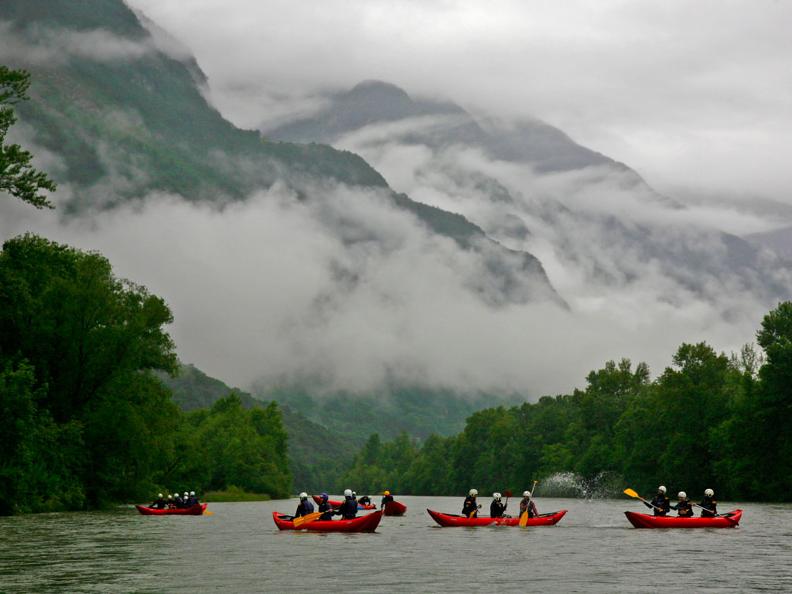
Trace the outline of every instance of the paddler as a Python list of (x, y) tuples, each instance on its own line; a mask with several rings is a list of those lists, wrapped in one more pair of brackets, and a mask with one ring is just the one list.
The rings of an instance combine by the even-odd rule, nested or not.
[(704, 497), (699, 505), (702, 509), (701, 513), (701, 517), (715, 517), (717, 514), (717, 502), (714, 498), (714, 491), (709, 488), (704, 491)]
[(306, 492), (301, 492), (299, 495), (300, 502), (294, 515), (295, 518), (310, 514), (314, 512), (314, 507), (312, 502), (308, 500), (308, 496)]
[(320, 494), (321, 501), (318, 505), (318, 511), (324, 514), (318, 519), (323, 520), (332, 520), (333, 510), (329, 503), (329, 495), (325, 492)]
[(677, 510), (678, 514), (678, 517), (693, 517), (694, 515), (693, 507), (684, 491), (680, 491), (678, 494), (678, 501), (676, 505), (670, 505), (671, 508)]
[(180, 508), (184, 507), (184, 501), (178, 492), (174, 495), (174, 504), (176, 508)]
[(357, 513), (357, 502), (353, 496), (353, 493), (349, 488), (344, 491), (345, 500), (338, 509), (333, 512), (335, 514), (341, 515), (343, 519), (352, 519), (356, 517)]
[(538, 511), (536, 505), (532, 499), (532, 495), (531, 491), (523, 491), (523, 497), (520, 503), (520, 516), (527, 511), (528, 513), (528, 518), (532, 518), (538, 516)]
[(167, 498), (167, 506), (170, 510), (171, 509), (175, 508), (175, 503), (174, 498), (172, 494), (169, 494)]
[(371, 500), (369, 496), (368, 495), (364, 495), (358, 499), (358, 504), (365, 507), (371, 504)]
[(157, 499), (152, 503), (150, 507), (154, 509), (164, 509), (167, 507), (167, 503), (162, 493), (159, 493)]
[(661, 485), (658, 489), (657, 493), (649, 503), (643, 502), (648, 507), (652, 508), (655, 516), (666, 516), (671, 508), (669, 499), (666, 494), (666, 487)]
[(394, 502), (394, 498), (388, 490), (383, 491), (383, 498), (382, 496), (380, 508), (384, 509), (388, 502)]
[(500, 492), (494, 492), (493, 495), (493, 500), (490, 507), (490, 516), (494, 518), (498, 518), (503, 517), (507, 506), (507, 504), (501, 502), (502, 497)]
[(194, 491), (190, 491), (188, 501), (188, 506), (193, 507), (191, 506), (199, 505), (200, 503)]
[(477, 503), (477, 497), (478, 491), (475, 489), (470, 489), (468, 497), (466, 497), (463, 504), (462, 515), (470, 518), (477, 517), (478, 509), (480, 509), (481, 505)]

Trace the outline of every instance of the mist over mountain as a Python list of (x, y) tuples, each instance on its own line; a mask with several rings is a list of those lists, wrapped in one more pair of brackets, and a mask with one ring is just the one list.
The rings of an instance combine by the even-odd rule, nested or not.
[(166, 298), (176, 317), (172, 332), (181, 357), (223, 381), (263, 391), (296, 384), (310, 388), (312, 396), (393, 394), (401, 387), (418, 387), (428, 399), (450, 391), (474, 401), (496, 394), (531, 396), (568, 389), (605, 360), (628, 355), (659, 366), (679, 341), (707, 339), (729, 350), (751, 339), (758, 318), (778, 296), (788, 294), (789, 273), (771, 254), (723, 231), (717, 221), (744, 216), (729, 208), (685, 205), (655, 192), (630, 167), (579, 145), (555, 127), (533, 120), (516, 124), (470, 114), (448, 100), (416, 99), (393, 85), (371, 81), (316, 102), (323, 106), (312, 116), (261, 133), (232, 126), (206, 99), (211, 84), (185, 45), (117, 0), (92, 0), (84, 2), (12, 0), (0, 4), (0, 58), (33, 72), (32, 100), (20, 106), (21, 123), (11, 129), (59, 183), (56, 213), (35, 213), (16, 203), (0, 203), (0, 237), (30, 230), (108, 255), (121, 275), (135, 279)]

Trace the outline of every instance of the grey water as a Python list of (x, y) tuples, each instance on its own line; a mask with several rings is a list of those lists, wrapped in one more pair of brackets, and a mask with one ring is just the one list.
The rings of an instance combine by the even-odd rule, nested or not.
[(426, 507), (459, 514), (462, 498), (441, 497), (401, 497), (409, 509), (404, 517), (384, 517), (375, 534), (331, 534), (278, 531), (271, 518), (272, 510), (293, 513), (297, 500), (209, 504), (212, 516), (140, 516), (133, 507), (108, 512), (60, 513), (0, 518), (0, 592), (252, 592), (518, 592), (717, 592), (792, 591), (792, 505), (720, 503), (719, 510), (745, 509), (741, 525), (737, 529), (639, 530), (632, 528), (622, 512), (646, 510), (634, 500), (590, 500), (537, 498), (540, 513), (568, 508), (568, 514), (554, 527), (524, 527), (439, 528), (425, 512)]

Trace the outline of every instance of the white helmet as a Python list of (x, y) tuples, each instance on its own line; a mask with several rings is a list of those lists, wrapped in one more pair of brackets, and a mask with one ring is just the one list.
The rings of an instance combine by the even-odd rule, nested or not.
[(678, 499), (686, 499), (687, 497), (686, 492), (682, 491), (681, 490), (678, 494)]
[(709, 488), (705, 490), (704, 494), (708, 497), (713, 497), (714, 495), (714, 491), (711, 489)]
[(352, 491), (352, 496), (355, 497), (356, 497), (356, 492), (354, 491)]
[(351, 489), (346, 489), (344, 492), (344, 496), (347, 497), (352, 497), (353, 495), (353, 493)]
[(667, 490), (666, 487), (661, 485), (661, 486), (658, 487), (658, 492), (665, 494)]
[(475, 489), (470, 489), (469, 493), (469, 497), (470, 496), (474, 497), (478, 495), (478, 491)]
[(187, 491), (184, 492), (184, 497), (187, 497), (189, 495)]
[(163, 494), (161, 493), (159, 493), (158, 496), (159, 498), (163, 498)]
[(302, 492), (299, 494), (299, 498), (302, 499), (307, 499), (308, 496), (306, 492)]
[(531, 492), (527, 490), (523, 492), (523, 497), (531, 497)]
[(168, 499), (173, 499), (173, 495), (171, 494), (169, 494), (168, 497)]
[(497, 492), (493, 493), (493, 498), (496, 500), (500, 500), (501, 498), (501, 493)]

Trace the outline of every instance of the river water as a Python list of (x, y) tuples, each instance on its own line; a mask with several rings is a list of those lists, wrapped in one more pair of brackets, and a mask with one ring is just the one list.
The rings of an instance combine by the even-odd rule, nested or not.
[(554, 527), (439, 528), (425, 512), (426, 507), (459, 514), (462, 498), (402, 497), (409, 510), (404, 518), (385, 517), (374, 534), (329, 534), (277, 531), (270, 515), (273, 510), (293, 513), (297, 500), (250, 503), (219, 503), (208, 506), (215, 515), (198, 517), (142, 517), (131, 507), (109, 512), (46, 514), (0, 518), (0, 592), (373, 592), (715, 592), (792, 591), (792, 505), (720, 503), (721, 512), (741, 506), (746, 512), (738, 529), (668, 530), (636, 530), (623, 515), (624, 510), (643, 511), (643, 506), (633, 500), (582, 500), (539, 498), (537, 504), (541, 513), (567, 508), (570, 512)]

